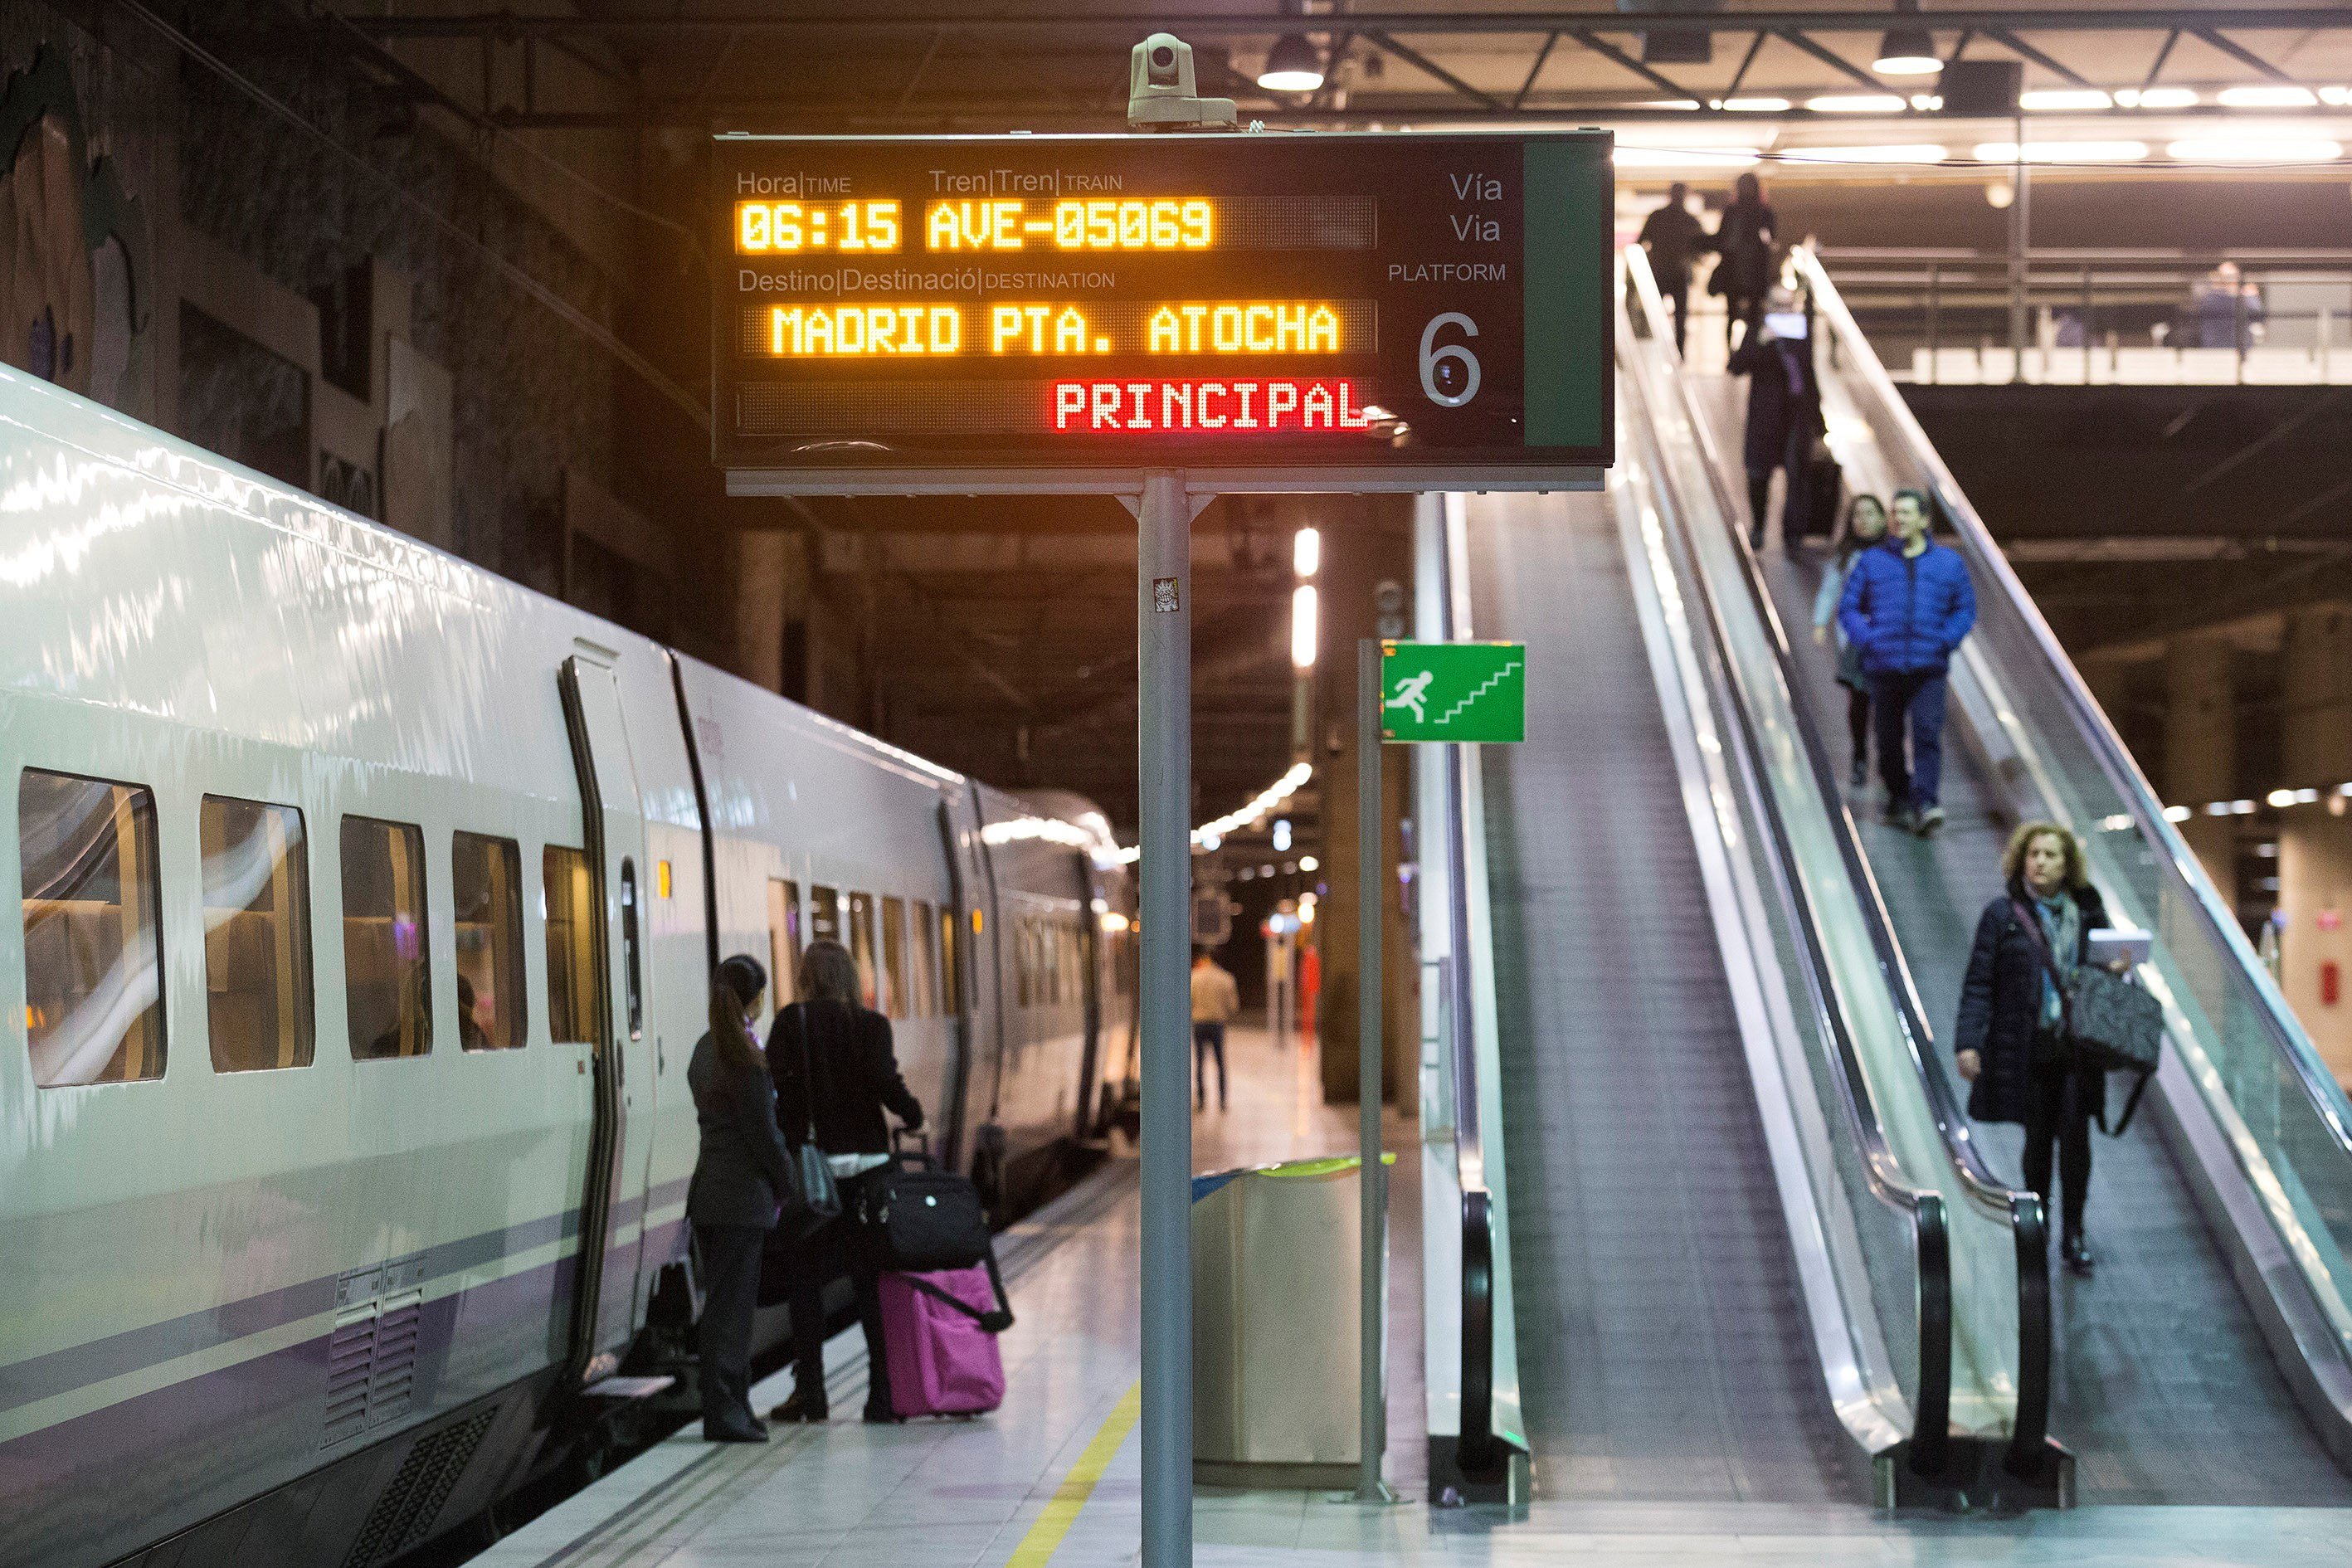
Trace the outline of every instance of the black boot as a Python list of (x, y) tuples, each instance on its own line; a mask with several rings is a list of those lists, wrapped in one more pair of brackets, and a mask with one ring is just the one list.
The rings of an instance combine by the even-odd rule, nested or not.
[(828, 1401), (821, 1394), (812, 1399), (803, 1389), (796, 1388), (787, 1400), (770, 1410), (770, 1419), (779, 1423), (793, 1424), (822, 1424), (829, 1419)]
[(2062, 1244), (2062, 1256), (2067, 1268), (2078, 1277), (2088, 1278), (2094, 1273), (2095, 1258), (2082, 1232), (2077, 1229), (2068, 1232)]

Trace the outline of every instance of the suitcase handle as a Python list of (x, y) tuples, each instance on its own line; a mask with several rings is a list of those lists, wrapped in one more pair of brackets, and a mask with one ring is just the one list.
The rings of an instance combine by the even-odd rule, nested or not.
[(898, 1165), (924, 1169), (937, 1169), (937, 1163), (932, 1153), (929, 1134), (901, 1126), (893, 1129), (891, 1135), (891, 1157)]
[(979, 1310), (938, 1287), (919, 1274), (904, 1273), (899, 1275), (910, 1288), (975, 1321), (983, 1331), (992, 1335), (1001, 1334), (1013, 1325), (1014, 1319), (992, 1246), (982, 1260), (993, 1291), (996, 1306), (992, 1311)]

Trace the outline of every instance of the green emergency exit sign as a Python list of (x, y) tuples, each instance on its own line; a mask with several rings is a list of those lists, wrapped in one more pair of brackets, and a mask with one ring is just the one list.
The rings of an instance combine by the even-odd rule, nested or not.
[(1524, 644), (1492, 642), (1428, 643), (1383, 641), (1381, 651), (1381, 719), (1384, 742), (1519, 742), (1526, 737), (1526, 648)]

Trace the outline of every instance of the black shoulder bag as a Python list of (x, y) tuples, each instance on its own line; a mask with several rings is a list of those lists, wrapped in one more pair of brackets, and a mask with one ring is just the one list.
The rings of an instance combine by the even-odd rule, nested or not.
[(802, 1072), (805, 1126), (803, 1139), (797, 1152), (798, 1173), (803, 1194), (803, 1205), (799, 1218), (801, 1235), (807, 1236), (840, 1215), (843, 1203), (829, 1161), (817, 1141), (814, 1116), (816, 1091), (812, 1068), (805, 1005), (793, 1008)]
[(2164, 1026), (2161, 1004), (2145, 989), (2129, 979), (2089, 963), (2077, 964), (2071, 978), (2061, 976), (2035, 915), (2012, 898), (2010, 904), (2062, 998), (2062, 1027), (2080, 1063), (2105, 1071), (2132, 1072), (2137, 1079), (2116, 1122), (2102, 1129), (2118, 1138), (2125, 1131), (2159, 1062)]

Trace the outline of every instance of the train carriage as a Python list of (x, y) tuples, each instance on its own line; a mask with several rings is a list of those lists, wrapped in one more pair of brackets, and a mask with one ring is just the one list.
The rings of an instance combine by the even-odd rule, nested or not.
[[(1090, 1127), (1102, 965), (1081, 965), (1045, 1011), (1003, 1001), (1029, 974), (1005, 934), (1042, 914), (1087, 938), (1127, 894), (1099, 815), (1024, 805), (681, 656), (2, 366), (0, 374), (0, 866), (21, 885), (20, 919), (0, 922), (0, 1561), (4, 1563), (382, 1563), (485, 1506), (593, 1432), (593, 1388), (692, 1300), (683, 1200), (698, 1142), (684, 1077), (719, 952), (760, 952), (781, 979), (813, 935), (850, 945), (949, 1154), (992, 1180), (1050, 1166)], [(992, 825), (1050, 822), (1051, 839), (992, 841)]]

